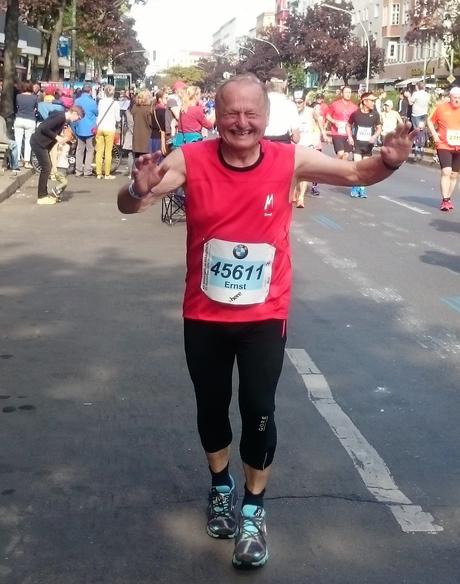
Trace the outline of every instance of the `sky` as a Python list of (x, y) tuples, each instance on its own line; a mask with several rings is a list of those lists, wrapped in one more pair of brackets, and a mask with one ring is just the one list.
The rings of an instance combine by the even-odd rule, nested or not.
[(157, 50), (163, 52), (171, 46), (177, 49), (211, 51), (212, 33), (217, 31), (223, 24), (235, 16), (246, 19), (248, 23), (248, 29), (255, 26), (256, 17), (263, 11), (275, 11), (276, 0), (210, 0), (201, 4), (195, 0), (147, 0), (146, 6), (134, 6), (131, 13), (136, 22), (136, 28), (139, 40), (147, 51)]

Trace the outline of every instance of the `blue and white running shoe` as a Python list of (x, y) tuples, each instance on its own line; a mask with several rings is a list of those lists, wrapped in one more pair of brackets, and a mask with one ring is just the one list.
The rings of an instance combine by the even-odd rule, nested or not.
[(235, 548), (232, 560), (234, 568), (248, 569), (257, 568), (264, 566), (268, 560), (269, 556), (266, 540), (266, 530), (265, 511), (262, 507), (254, 505), (244, 505), (241, 511), (239, 525), (239, 531), (235, 541)]
[(212, 487), (209, 494), (207, 531), (208, 535), (215, 538), (227, 539), (234, 538), (238, 532), (238, 527), (235, 509), (238, 499), (238, 495), (234, 481), (231, 476), (232, 487), (224, 486)]

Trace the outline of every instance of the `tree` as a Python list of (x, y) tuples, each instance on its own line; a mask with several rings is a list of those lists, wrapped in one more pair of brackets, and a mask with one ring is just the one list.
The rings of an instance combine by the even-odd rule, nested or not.
[(240, 52), (240, 60), (237, 67), (237, 71), (241, 73), (246, 71), (254, 73), (257, 77), (263, 81), (267, 81), (270, 77), (269, 73), (272, 69), (280, 67), (280, 58), (276, 50), (269, 44), (263, 41), (264, 39), (278, 48), (279, 38), (274, 28), (270, 28), (266, 30), (262, 36), (262, 42), (247, 36), (244, 40)]
[[(336, 74), (343, 80), (344, 84), (348, 84), (350, 78), (363, 79), (367, 76), (367, 46), (362, 46), (357, 37), (352, 37), (347, 44), (346, 51), (343, 52), (337, 66)], [(377, 47), (375, 39), (369, 38), (370, 50), (370, 62), (369, 75), (371, 76), (384, 70), (384, 50)]]
[(5, 18), (5, 41), (4, 64), (4, 76), (0, 107), (0, 113), (6, 120), (14, 114), (14, 85), (16, 61), (17, 57), (18, 33), (19, 3), (18, 0), (8, 0)]
[(172, 85), (175, 81), (180, 80), (187, 84), (192, 85), (201, 85), (203, 81), (204, 77), (204, 72), (198, 68), (194, 66), (187, 67), (179, 66), (174, 66), (169, 68), (164, 71), (163, 84), (166, 85)]
[(426, 43), (432, 40), (439, 41), (443, 41), (445, 52), (444, 56), (447, 67), (452, 75), (455, 65), (459, 64), (460, 56), (460, 6), (457, 0), (418, 0), (415, 4), (414, 8), (410, 13), (410, 29), (406, 36), (406, 40), (413, 43)]
[[(367, 62), (367, 49), (360, 47), (359, 41), (353, 33), (350, 13), (328, 9), (319, 3), (301, 13), (294, 6), (288, 17), (285, 28), (278, 36), (275, 43), (279, 48), (283, 61), (290, 65), (299, 64), (316, 71), (319, 76), (319, 85), (323, 88), (334, 74), (348, 81), (350, 77), (364, 78), (366, 74)], [(374, 40), (371, 44), (371, 75), (383, 71), (383, 50), (377, 48)], [(353, 7), (350, 2), (346, 2), (340, 7), (347, 11), (352, 11)]]
[(235, 57), (229, 52), (227, 47), (221, 46), (214, 51), (210, 57), (206, 58), (201, 58), (195, 67), (203, 72), (202, 85), (204, 90), (209, 91), (215, 90), (218, 85), (222, 83), (225, 73), (234, 73), (236, 69)]

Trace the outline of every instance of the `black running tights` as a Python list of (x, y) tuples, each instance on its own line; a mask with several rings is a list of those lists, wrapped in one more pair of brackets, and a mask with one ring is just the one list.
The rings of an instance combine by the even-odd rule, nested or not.
[(271, 464), (275, 453), (277, 437), (274, 415), (275, 409), (275, 393), (282, 367), (286, 340), (286, 320), (272, 320), (244, 323), (219, 323), (184, 319), (185, 348), (187, 363), (196, 394), (198, 430), (203, 448), (208, 453), (216, 452), (229, 446), (232, 440), (232, 432), (229, 417), (229, 409), (232, 393), (232, 372), (236, 357), (239, 375), (239, 406), (242, 422), (242, 432), (240, 444), (240, 452), (243, 462), (256, 469), (262, 470)]

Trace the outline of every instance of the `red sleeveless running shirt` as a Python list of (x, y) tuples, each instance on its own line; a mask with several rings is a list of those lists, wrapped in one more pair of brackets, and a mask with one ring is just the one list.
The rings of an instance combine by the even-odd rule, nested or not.
[[(183, 314), (185, 318), (218, 322), (247, 322), (271, 319), (287, 319), (290, 301), (291, 281), (291, 263), (289, 235), (293, 204), (289, 200), (295, 165), (295, 146), (261, 140), (261, 159), (251, 167), (240, 169), (227, 165), (220, 154), (219, 148), (220, 140), (209, 140), (182, 146), (186, 166), (187, 270)], [(215, 240), (235, 243), (237, 251), (251, 249), (251, 244), (269, 244), (274, 255), (271, 267), (271, 279), (265, 300), (254, 304), (236, 305), (211, 299), (202, 289), (204, 275), (204, 251), (208, 242)], [(217, 273), (221, 282), (227, 274), (233, 273), (233, 284), (224, 284), (237, 288), (246, 285), (239, 283), (248, 280), (249, 269), (243, 270), (237, 259), (226, 264), (219, 262), (208, 265), (213, 275)], [(234, 296), (239, 296), (236, 289)]]

